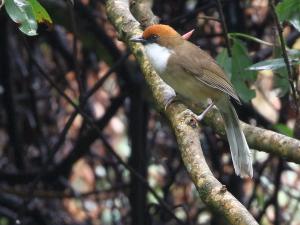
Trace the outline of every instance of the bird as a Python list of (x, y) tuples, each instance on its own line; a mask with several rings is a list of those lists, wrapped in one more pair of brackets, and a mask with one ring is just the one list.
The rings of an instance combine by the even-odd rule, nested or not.
[[(140, 43), (144, 46), (146, 55), (150, 63), (154, 69), (160, 76), (164, 82), (174, 89), (176, 94), (194, 103), (205, 102), (210, 98), (211, 102), (208, 106), (197, 118), (200, 121), (211, 108), (215, 105), (218, 109), (224, 121), (226, 133), (230, 148), (232, 160), (235, 172), (239, 176), (243, 178), (253, 176), (252, 157), (245, 136), (243, 132), (236, 112), (229, 98), (233, 99), (240, 104), (240, 100), (230, 81), (224, 71), (210, 55), (196, 45), (182, 37), (178, 32), (168, 25), (162, 24), (155, 24), (147, 27), (144, 31), (141, 36), (134, 36), (129, 40)], [(173, 101), (174, 96), (167, 96), (167, 105)]]

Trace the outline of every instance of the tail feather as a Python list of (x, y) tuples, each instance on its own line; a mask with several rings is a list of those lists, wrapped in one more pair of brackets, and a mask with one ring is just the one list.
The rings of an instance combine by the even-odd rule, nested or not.
[(251, 153), (240, 125), (238, 117), (229, 99), (225, 101), (227, 102), (222, 101), (218, 108), (219, 108), (221, 114), (224, 121), (227, 136), (230, 147), (232, 159), (235, 171), (236, 174), (242, 177), (252, 177), (253, 175), (252, 160)]

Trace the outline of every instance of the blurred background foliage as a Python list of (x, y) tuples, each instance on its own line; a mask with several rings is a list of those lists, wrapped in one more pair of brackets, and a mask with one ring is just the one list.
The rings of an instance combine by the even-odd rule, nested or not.
[[(182, 164), (173, 133), (162, 114), (158, 112), (136, 63), (124, 43), (118, 41), (118, 36), (106, 16), (104, 0), (5, 0), (4, 5), (0, 10), (0, 164), (0, 225), (23, 223), (32, 225), (77, 224), (156, 224), (227, 224), (224, 220), (208, 210), (201, 201)], [(243, 101), (243, 105), (236, 106), (240, 119), (251, 124), (273, 130), (296, 138), (300, 138), (300, 118), (297, 110), (299, 99), (300, 5), (298, 0), (285, 0), (276, 4), (276, 12), (284, 28), (283, 35), (286, 41), (289, 62), (292, 66), (292, 78), (288, 74), (268, 0), (222, 0), (231, 48), (227, 50), (223, 31), (215, 1), (203, 0), (154, 0), (153, 12), (160, 17), (162, 23), (170, 24), (182, 34), (195, 29), (190, 41), (200, 46), (215, 58), (227, 73)], [(227, 142), (220, 139), (210, 127), (204, 125), (202, 131), (202, 142), (206, 158), (214, 174), (228, 189), (233, 195), (241, 201), (261, 224), (273, 224), (300, 225), (300, 170), (299, 166), (263, 152), (253, 151), (255, 172), (252, 180), (242, 180), (234, 174)], [(134, 169), (140, 176), (133, 175), (128, 168)], [(294, 86), (295, 94), (291, 89), (291, 82)]]

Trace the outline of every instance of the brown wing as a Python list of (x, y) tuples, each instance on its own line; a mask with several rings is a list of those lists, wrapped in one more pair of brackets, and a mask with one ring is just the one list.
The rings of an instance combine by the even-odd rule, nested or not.
[[(199, 48), (195, 45), (185, 40), (184, 44), (181, 45), (177, 48), (185, 48), (183, 49), (178, 49), (177, 53), (179, 53), (177, 62), (183, 69), (192, 75), (198, 80), (207, 85), (211, 87), (219, 90), (233, 97), (236, 101), (240, 103), (239, 98), (232, 86), (232, 85), (224, 72), (221, 68), (215, 61), (215, 60), (204, 51)], [(186, 55), (186, 48), (188, 51)]]

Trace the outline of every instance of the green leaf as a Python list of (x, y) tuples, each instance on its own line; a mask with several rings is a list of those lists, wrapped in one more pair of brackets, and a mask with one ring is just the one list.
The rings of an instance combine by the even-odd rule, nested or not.
[[(286, 67), (286, 65), (283, 58), (277, 58), (273, 59), (262, 61), (258, 63), (254, 64), (247, 68), (249, 70), (273, 70), (276, 76), (275, 77), (275, 87), (280, 89), (281, 91), (280, 95), (284, 95), (285, 94), (289, 91), (290, 87), (288, 75)], [(300, 55), (300, 51), (295, 49), (291, 49), (287, 51), (289, 56), (289, 61), (291, 65), (295, 65), (300, 64), (300, 60), (299, 57)], [(278, 48), (274, 48), (275, 57), (280, 55), (282, 50)]]
[(250, 35), (242, 33), (238, 33), (234, 32), (236, 33), (229, 33), (229, 36), (232, 38), (236, 37), (248, 39), (258, 43), (263, 44), (269, 46), (275, 46), (272, 43), (265, 41)]
[(216, 58), (216, 60), (221, 67), (222, 67), (229, 79), (231, 79), (232, 64), (232, 60), (228, 55), (227, 49), (225, 48), (223, 48), (223, 49), (218, 55)]
[[(275, 77), (275, 87), (280, 89), (280, 95), (284, 95), (289, 91), (290, 87), (288, 75), (286, 67), (286, 65), (283, 58), (277, 58), (273, 59), (262, 61), (258, 63), (254, 64), (247, 68), (249, 70), (273, 70), (276, 76)], [(296, 49), (288, 49), (287, 51), (288, 53), (289, 61), (291, 65), (296, 65), (300, 64), (300, 51)], [(274, 53), (277, 57), (281, 55), (281, 49), (279, 48), (274, 48)]]
[(300, 56), (300, 50), (296, 49), (287, 49), (287, 53), (289, 57), (294, 58), (299, 58)]
[(29, 0), (27, 1), (31, 4), (35, 18), (38, 23), (44, 23), (48, 24), (48, 25), (53, 23), (51, 18), (47, 12), (41, 4), (36, 0)]
[[(279, 68), (273, 71), (275, 76), (274, 77), (274, 88), (279, 88), (280, 91), (279, 96), (283, 96), (288, 93), (289, 93), (291, 87), (289, 81), (288, 73), (285, 65), (284, 63), (284, 67)], [(279, 46), (275, 46), (277, 47), (274, 47), (273, 52), (274, 57), (277, 58), (282, 57), (282, 50)], [(288, 50), (288, 54), (289, 58), (292, 58), (297, 57), (297, 50)]]
[(275, 88), (279, 88), (280, 90), (279, 96), (283, 96), (288, 93), (290, 89), (290, 85), (287, 71), (285, 67), (284, 68), (280, 68), (275, 71), (274, 70), (275, 77), (274, 82), (274, 86)]
[[(285, 62), (283, 58), (275, 58), (277, 59), (272, 59), (259, 62), (255, 64), (254, 64), (247, 68), (247, 70), (276, 70), (281, 68), (285, 68), (286, 66)], [(298, 58), (289, 58), (289, 61), (291, 65), (295, 65), (300, 64), (300, 59)]]
[(19, 24), (19, 29), (24, 33), (30, 36), (38, 35), (37, 34), (38, 23), (40, 23), (52, 24), (52, 21), (46, 10), (43, 8), (37, 0), (5, 0), (5, 8), (8, 14), (13, 21)]
[(37, 25), (33, 11), (31, 5), (26, 1), (28, 0), (5, 0), (5, 7), (6, 11), (10, 17), (13, 21), (19, 24), (19, 29), (24, 33), (30, 36), (36, 35)]
[(233, 39), (234, 43), (232, 47), (232, 74), (231, 81), (233, 84), (237, 92), (242, 100), (246, 102), (250, 101), (254, 96), (255, 98), (255, 91), (250, 89), (247, 85), (247, 83), (256, 80), (256, 73), (245, 69), (246, 68), (252, 64), (252, 62), (248, 54), (245, 46), (244, 43), (237, 39)]
[(243, 43), (237, 39), (233, 38), (234, 42), (232, 49), (232, 58), (229, 57), (226, 49), (224, 49), (217, 55), (216, 59), (218, 63), (223, 69), (226, 73), (230, 79), (236, 91), (241, 99), (245, 102), (249, 102), (255, 95), (255, 91), (250, 89), (247, 85), (248, 82), (253, 82), (256, 78), (256, 73), (254, 72), (245, 70), (245, 68), (252, 64), (252, 62), (248, 55), (247, 51)]
[(277, 124), (273, 126), (275, 130), (282, 134), (287, 135), (285, 136), (293, 137), (293, 130), (288, 127), (287, 125), (279, 123), (280, 124)]
[(300, 5), (299, 0), (284, 0), (284, 1), (279, 3), (276, 7), (276, 12), (281, 22), (287, 21), (291, 23), (299, 32), (300, 30)]

